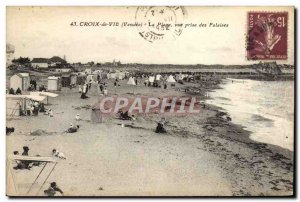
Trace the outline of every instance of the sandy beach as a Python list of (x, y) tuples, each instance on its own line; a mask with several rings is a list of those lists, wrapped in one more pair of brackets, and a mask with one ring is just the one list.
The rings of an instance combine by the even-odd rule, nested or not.
[[(237, 125), (223, 118), (217, 107), (210, 105), (202, 105), (200, 114), (181, 117), (167, 116), (168, 123), (166, 126), (167, 134), (158, 134), (154, 132), (157, 122), (160, 118), (159, 114), (137, 115), (136, 121), (122, 121), (112, 117), (104, 117), (103, 123), (94, 123), (90, 121), (91, 113), (90, 106), (96, 103), (100, 97), (87, 95), (91, 98), (85, 100), (81, 99), (77, 89), (63, 88), (58, 97), (49, 99), (50, 104), (46, 106), (54, 111), (54, 118), (41, 114), (35, 117), (16, 117), (7, 120), (7, 126), (14, 126), (16, 131), (7, 137), (7, 156), (17, 150), (21, 152), (23, 145), (30, 148), (29, 155), (51, 156), (51, 151), (55, 148), (64, 153), (67, 159), (60, 161), (40, 192), (41, 183), (47, 176), (42, 176), (29, 195), (43, 195), (43, 190), (47, 188), (50, 182), (55, 181), (64, 192), (64, 196), (138, 196), (142, 195), (155, 196), (250, 196), (254, 195), (263, 196), (293, 195), (293, 152), (276, 146), (263, 143), (259, 143), (249, 139), (250, 132)], [(114, 88), (112, 82), (108, 83), (109, 95), (134, 96), (138, 95), (149, 96), (185, 96), (185, 92), (177, 91), (173, 88), (165, 89), (140, 86), (129, 87), (124, 81), (120, 81), (121, 86)], [(42, 167), (41, 165), (30, 170), (14, 170), (16, 178), (15, 183), (21, 196), (24, 195)], [(216, 89), (219, 80), (211, 85), (192, 83), (184, 84), (184, 88), (196, 89), (202, 86), (202, 92), (194, 93), (201, 100), (205, 99), (205, 91)], [(63, 132), (72, 123), (80, 125), (79, 132), (71, 134)], [(46, 131), (50, 134), (34, 136), (29, 133), (38, 129)], [(75, 121), (74, 117), (78, 113), (82, 117), (82, 121)], [(51, 166), (44, 168), (51, 170)], [(120, 126), (125, 123), (125, 127)]]

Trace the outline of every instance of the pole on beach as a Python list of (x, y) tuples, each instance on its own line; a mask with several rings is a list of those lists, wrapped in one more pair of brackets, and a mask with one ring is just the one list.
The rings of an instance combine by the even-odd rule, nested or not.
[(57, 164), (57, 161), (51, 170), (46, 178), (38, 191), (36, 195), (38, 195), (44, 185), (50, 176)]
[(47, 165), (47, 161), (43, 167), (34, 181), (29, 189), (26, 194), (28, 194), (31, 190), (33, 186), (39, 177), (46, 166)]

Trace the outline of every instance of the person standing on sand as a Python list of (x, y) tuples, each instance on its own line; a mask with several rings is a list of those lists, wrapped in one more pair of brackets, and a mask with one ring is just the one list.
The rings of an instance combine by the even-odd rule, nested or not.
[(88, 84), (84, 84), (83, 87), (81, 97), (81, 99), (86, 99), (87, 98), (86, 94), (88, 90), (87, 85)]
[(83, 86), (83, 91), (82, 92), (86, 94), (87, 94), (88, 90), (88, 83), (85, 83)]
[(88, 89), (90, 89), (91, 88), (92, 80), (90, 80), (88, 84)]
[(164, 85), (164, 89), (167, 89), (167, 84), (165, 83)]
[(104, 88), (104, 95), (107, 96), (108, 95), (108, 91), (107, 88)]
[(26, 107), (26, 114), (27, 116), (31, 116), (33, 114), (32, 111), (32, 105), (30, 104), (29, 103)]
[(97, 75), (97, 81), (99, 85), (100, 82), (100, 74)]
[(38, 102), (34, 102), (34, 103), (33, 107), (34, 105), (33, 115), (36, 116), (38, 115), (39, 109), (39, 103)]
[(83, 86), (82, 92), (85, 93), (87, 92), (87, 87), (86, 82)]

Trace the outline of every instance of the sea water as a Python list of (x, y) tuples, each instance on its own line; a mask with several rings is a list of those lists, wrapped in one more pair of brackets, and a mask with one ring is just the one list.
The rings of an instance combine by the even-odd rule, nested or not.
[(252, 131), (250, 138), (256, 141), (276, 145), (293, 151), (294, 139), (294, 81), (264, 81), (252, 80), (230, 79), (225, 79), (223, 83), (219, 86), (222, 88), (208, 93), (210, 99), (205, 102), (220, 107), (229, 114), (232, 119), (232, 122), (244, 126), (246, 130)]

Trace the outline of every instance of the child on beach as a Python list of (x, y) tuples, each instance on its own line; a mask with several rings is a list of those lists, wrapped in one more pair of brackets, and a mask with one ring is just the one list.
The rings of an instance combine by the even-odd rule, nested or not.
[(104, 88), (104, 95), (107, 96), (108, 95), (108, 91), (107, 88)]
[(53, 113), (52, 109), (49, 109), (49, 116), (52, 117), (53, 117)]
[(81, 119), (78, 113), (75, 117), (76, 122), (77, 121), (80, 121)]

